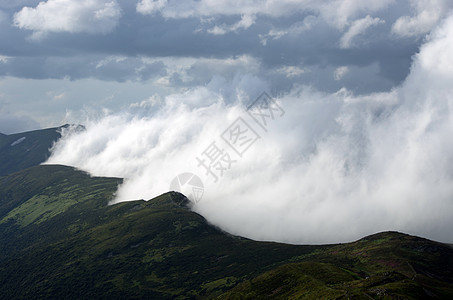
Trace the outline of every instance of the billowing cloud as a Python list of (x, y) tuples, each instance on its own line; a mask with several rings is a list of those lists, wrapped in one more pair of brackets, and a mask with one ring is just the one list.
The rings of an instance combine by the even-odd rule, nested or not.
[(46, 33), (51, 32), (64, 32), (77, 33), (81, 32), (94, 33), (107, 33), (114, 29), (118, 22), (121, 15), (121, 9), (115, 0), (111, 0), (107, 1), (103, 0), (49, 0), (46, 2), (40, 2), (35, 8), (31, 7), (24, 7), (14, 15), (14, 25), (20, 28), (34, 31), (36, 37), (41, 36)]
[[(192, 208), (229, 232), (259, 239), (287, 241), (298, 243), (347, 241), (379, 230), (394, 229), (451, 242), (452, 196), (451, 101), (452, 63), (448, 49), (452, 48), (451, 19), (431, 33), (450, 12), (451, 4), (447, 1), (297, 0), (216, 1), (114, 0), (106, 1), (28, 0), (24, 1), (0, 1), (0, 38), (5, 41), (0, 48), (0, 99), (10, 101), (0, 116), (0, 131), (27, 123), (25, 117), (8, 118), (8, 114), (29, 117), (46, 126), (58, 125), (66, 110), (70, 111), (65, 122), (86, 124), (88, 131), (76, 134), (67, 133), (55, 150), (51, 162), (74, 165), (97, 175), (118, 176), (128, 178), (117, 193), (117, 200), (148, 199), (168, 190), (171, 180), (181, 172), (198, 173), (205, 185), (205, 196)], [(285, 113), (270, 121), (266, 132), (245, 112), (252, 100), (264, 90), (272, 92)], [(258, 138), (243, 156), (234, 152), (221, 136), (240, 119), (254, 130)], [(231, 166), (215, 183), (212, 175), (197, 160), (213, 142), (231, 155)], [(94, 113), (88, 119), (75, 117), (80, 108)], [(47, 35), (46, 39), (31, 42), (27, 37), (31, 30), (35, 39)], [(420, 52), (411, 64), (411, 57), (421, 48)]]
[[(449, 54), (453, 41), (453, 17), (449, 17), (428, 39), (414, 59), (411, 72), (403, 84), (389, 92), (355, 96), (344, 88), (334, 93), (319, 92), (309, 87), (297, 87), (275, 99), (272, 105), (257, 106), (263, 109), (275, 108), (267, 113), (266, 126), (261, 126), (245, 110), (258, 93), (252, 87), (267, 87), (258, 77), (240, 76), (231, 82), (213, 80), (210, 84), (165, 97), (159, 110), (146, 117), (141, 114), (111, 114), (87, 123), (87, 132), (78, 133), (66, 132), (61, 142), (56, 146), (48, 163), (61, 163), (75, 166), (96, 175), (119, 176), (127, 178), (118, 191), (116, 201), (150, 198), (167, 191), (173, 178), (180, 173), (189, 172), (197, 174), (204, 182), (204, 197), (192, 208), (211, 222), (232, 233), (262, 240), (273, 240), (296, 243), (346, 242), (381, 230), (397, 230), (448, 242), (453, 241), (453, 141), (453, 100), (452, 96), (453, 58)], [(247, 132), (247, 139), (241, 139), (242, 143), (254, 141), (241, 153), (231, 139), (235, 132)], [(208, 161), (215, 152), (223, 164)], [(233, 131), (240, 122), (243, 130)]]

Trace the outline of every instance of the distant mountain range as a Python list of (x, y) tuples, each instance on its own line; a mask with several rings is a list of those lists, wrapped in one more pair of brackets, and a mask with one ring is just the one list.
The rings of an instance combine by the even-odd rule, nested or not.
[[(210, 299), (259, 299), (270, 298), (289, 299), (453, 299), (453, 249), (448, 245), (396, 232), (384, 232), (369, 236), (352, 243), (329, 245), (291, 245), (268, 242), (259, 242), (231, 235), (211, 225), (201, 216), (190, 210), (190, 203), (184, 195), (172, 191), (148, 201), (134, 201), (108, 205), (122, 179), (95, 177), (67, 166), (51, 165), (37, 165), (49, 154), (48, 149), (59, 136), (57, 128), (13, 135), (0, 135), (0, 160), (3, 175), (0, 180), (0, 299), (123, 299), (132, 298), (165, 299), (205, 298)], [(27, 159), (27, 163), (4, 166), (8, 158), (17, 162), (21, 157)]]
[(49, 150), (53, 143), (61, 137), (60, 130), (68, 125), (65, 126), (27, 132), (8, 135), (0, 134), (0, 176), (10, 174), (29, 167), (34, 166), (46, 161), (50, 154)]

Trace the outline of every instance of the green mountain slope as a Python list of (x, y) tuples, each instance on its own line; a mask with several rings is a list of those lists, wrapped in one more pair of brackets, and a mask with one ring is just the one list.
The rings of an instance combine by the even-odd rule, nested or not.
[[(169, 193), (147, 202), (137, 201), (107, 206), (120, 180), (112, 178), (94, 178), (68, 167), (44, 165), (31, 168), (0, 179), (0, 241), (0, 278), (4, 297), (11, 297), (20, 291), (19, 297), (97, 297), (102, 294), (120, 298), (129, 297), (146, 297), (171, 298), (178, 295), (206, 295), (223, 291), (249, 276), (266, 270), (276, 263), (313, 250), (314, 246), (294, 246), (271, 243), (259, 243), (231, 236), (211, 226), (200, 216), (192, 212), (183, 205), (187, 200), (181, 194)], [(57, 205), (56, 199), (60, 199), (64, 203)], [(43, 189), (34, 188), (42, 184)], [(68, 286), (72, 287), (72, 291), (67, 291)]]
[(308, 257), (304, 257), (298, 262), (283, 265), (240, 284), (230, 291), (222, 296), (222, 299), (256, 299), (272, 295), (273, 298), (344, 299), (430, 299), (451, 299), (453, 292), (453, 256), (450, 248), (445, 245), (420, 238), (393, 232), (384, 232), (367, 237), (356, 242), (341, 245), (337, 245), (323, 251), (315, 251)]
[(0, 299), (71, 298), (83, 299), (104, 298), (114, 299), (137, 298), (163, 299), (204, 298), (234, 299), (291, 298), (365, 298), (385, 299), (410, 298), (447, 298), (453, 296), (453, 249), (443, 244), (394, 232), (377, 234), (349, 244), (314, 246), (300, 246), (254, 241), (230, 235), (208, 224), (203, 217), (190, 211), (187, 199), (179, 193), (167, 193), (149, 201), (135, 201), (107, 206), (122, 179), (91, 177), (85, 173), (66, 166), (43, 165), (34, 167), (0, 178), (0, 284), (2, 288)]
[(66, 127), (70, 125), (65, 125), (60, 127), (38, 130), (27, 132), (8, 135), (0, 134), (0, 176), (2, 176), (13, 173), (32, 166), (38, 165), (46, 160), (50, 154), (49, 149), (61, 136), (60, 131), (62, 127)]

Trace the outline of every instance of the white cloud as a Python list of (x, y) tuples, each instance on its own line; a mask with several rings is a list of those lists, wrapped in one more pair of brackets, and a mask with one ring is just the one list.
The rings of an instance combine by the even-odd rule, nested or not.
[(128, 59), (128, 57), (124, 56), (110, 56), (106, 58), (101, 60), (97, 63), (95, 68), (98, 69), (103, 67), (107, 65), (112, 62), (117, 63), (123, 62), (124, 61)]
[(220, 74), (224, 77), (234, 77), (234, 74), (239, 73), (257, 74), (261, 69), (260, 62), (254, 57), (247, 55), (236, 56), (223, 59), (211, 58), (186, 58), (170, 57), (164, 58), (146, 59), (147, 63), (151, 63), (154, 61), (162, 61), (166, 67), (168, 75), (158, 80), (160, 84), (167, 85), (169, 84), (169, 76), (176, 75), (184, 82), (197, 81), (197, 80), (208, 81), (212, 78), (213, 75)]
[(0, 55), (0, 63), (7, 63), (10, 59), (11, 57)]
[(52, 100), (57, 101), (63, 100), (66, 97), (66, 93), (61, 91), (50, 91), (46, 93)]
[(274, 28), (269, 30), (268, 34), (260, 34), (259, 36), (262, 46), (266, 46), (268, 39), (277, 40), (281, 38), (286, 35), (298, 35), (306, 31), (310, 30), (317, 20), (317, 18), (313, 16), (306, 16), (303, 21), (294, 23), (288, 28), (282, 29), (278, 29)]
[(342, 0), (318, 1), (314, 0), (252, 0), (248, 1), (234, 0), (204, 0), (196, 1), (192, 0), (171, 2), (159, 0), (157, 1), (143, 0), (137, 4), (137, 12), (144, 14), (151, 14), (159, 11), (165, 18), (176, 18), (199, 17), (218, 15), (262, 15), (274, 17), (280, 17), (302, 12), (319, 13), (329, 23), (339, 28), (342, 28), (349, 24), (350, 20), (360, 14), (376, 12), (387, 7), (395, 2), (394, 0), (383, 0), (379, 1), (371, 0), (350, 0), (346, 1)]
[(398, 2), (397, 1), (391, 0), (376, 1), (374, 0), (346, 0), (348, 1), (340, 0), (332, 0), (330, 1), (319, 1), (321, 6), (321, 12), (325, 20), (333, 24), (338, 28), (343, 28), (347, 26), (358, 16), (365, 14), (370, 14), (379, 11), (388, 7)]
[(334, 75), (334, 79), (337, 80), (337, 81), (342, 79), (343, 77), (349, 70), (348, 66), (341, 66), (336, 69), (335, 68)]
[(153, 95), (144, 100), (130, 104), (130, 108), (151, 108), (162, 104), (162, 100), (160, 96), (155, 94), (156, 95)]
[(253, 25), (255, 22), (255, 16), (251, 15), (242, 15), (240, 20), (232, 25), (228, 25), (224, 24), (220, 26), (216, 26), (208, 30), (208, 34), (209, 33), (216, 35), (221, 35), (225, 34), (229, 32), (235, 32), (239, 30), (240, 29), (246, 29)]
[(137, 4), (136, 9), (138, 13), (145, 14), (152, 14), (164, 8), (168, 1), (169, 0), (142, 0), (138, 3)]
[(447, 14), (453, 7), (453, 3), (451, 1), (439, 0), (413, 0), (409, 2), (417, 14), (413, 16), (403, 16), (397, 19), (392, 28), (393, 33), (400, 36), (408, 36), (406, 37), (424, 35), (437, 25), (441, 18)]
[(46, 2), (40, 2), (35, 8), (29, 7), (24, 7), (14, 15), (14, 25), (20, 28), (34, 31), (34, 37), (39, 37), (44, 35), (49, 32), (67, 32), (76, 33), (80, 32), (95, 33), (106, 33), (111, 31), (116, 27), (121, 16), (121, 9), (116, 0), (109, 1), (99, 0), (49, 0)]
[[(118, 176), (128, 178), (118, 191), (117, 200), (147, 199), (168, 191), (170, 183), (175, 176), (184, 172), (199, 174), (205, 184), (205, 196), (192, 208), (214, 224), (232, 233), (256, 239), (300, 243), (345, 242), (382, 230), (396, 230), (449, 242), (453, 241), (453, 143), (451, 137), (453, 133), (453, 58), (450, 54), (453, 43), (453, 17), (433, 33), (414, 60), (410, 75), (404, 83), (390, 92), (360, 96), (355, 96), (343, 89), (333, 94), (322, 93), (306, 87), (297, 88), (277, 100), (286, 112), (283, 117), (270, 121), (267, 133), (259, 128), (243, 109), (251, 100), (246, 97), (260, 83), (247, 77), (243, 80), (217, 81), (208, 85), (165, 97), (161, 109), (145, 118), (126, 113), (112, 114), (87, 123), (87, 131), (74, 135), (66, 134), (54, 150), (49, 162), (73, 165), (97, 175)], [(260, 134), (260, 139), (240, 158), (222, 141), (221, 135), (239, 115)], [(198, 164), (196, 158), (214, 141), (237, 160), (217, 183)], [(227, 93), (233, 94), (234, 103), (227, 101)]]
[(367, 16), (361, 19), (355, 20), (349, 28), (347, 32), (341, 37), (340, 42), (340, 47), (344, 49), (349, 48), (351, 47), (352, 41), (355, 37), (359, 35), (364, 33), (368, 28), (375, 25), (384, 23), (385, 21), (382, 20), (378, 18), (373, 18), (368, 15)]
[(307, 71), (297, 66), (284, 66), (280, 68), (276, 71), (278, 72), (285, 75), (286, 77), (290, 78), (299, 76), (305, 73)]

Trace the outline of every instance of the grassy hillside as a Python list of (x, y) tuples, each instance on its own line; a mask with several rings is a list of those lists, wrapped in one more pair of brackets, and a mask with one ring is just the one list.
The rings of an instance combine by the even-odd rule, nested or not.
[(27, 132), (8, 135), (0, 134), (0, 176), (11, 174), (26, 168), (38, 165), (46, 160), (50, 156), (49, 148), (62, 136), (59, 132), (62, 127), (65, 127), (69, 125), (65, 125), (65, 126), (53, 128), (38, 130)]
[(439, 299), (451, 299), (453, 292), (453, 257), (451, 249), (447, 246), (424, 239), (393, 232), (385, 232), (370, 236), (353, 243), (333, 246), (322, 251), (315, 251), (307, 257), (301, 257), (300, 261), (283, 265), (240, 284), (220, 298), (225, 299), (255, 299), (269, 296), (281, 298), (334, 299), (426, 299), (430, 298)]
[[(313, 246), (293, 246), (270, 243), (260, 243), (230, 236), (211, 226), (201, 217), (184, 206), (187, 200), (180, 194), (165, 194), (148, 202), (138, 201), (107, 206), (120, 180), (113, 178), (93, 178), (82, 172), (64, 166), (38, 166), (0, 179), (0, 258), (0, 278), (4, 297), (8, 298), (19, 293), (19, 297), (97, 297), (104, 294), (119, 298), (130, 297), (147, 297), (170, 298), (180, 295), (208, 295), (219, 294), (249, 276), (256, 275), (279, 262), (313, 250)], [(67, 286), (73, 287), (69, 292)]]
[(48, 165), (35, 167), (0, 178), (0, 283), (2, 287), (1, 299), (62, 298), (151, 298), (156, 299), (192, 298), (247, 299), (274, 298), (373, 298), (377, 299), (418, 298), (447, 298), (453, 296), (453, 250), (448, 246), (423, 239), (393, 232), (377, 234), (349, 244), (316, 246), (298, 246), (254, 241), (229, 235), (207, 223), (205, 219), (187, 208), (187, 199), (179, 193), (167, 193), (147, 202), (136, 201), (107, 206), (122, 179), (93, 177), (69, 167)]

